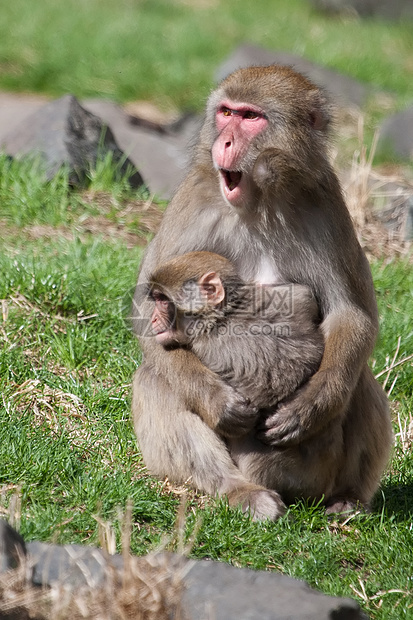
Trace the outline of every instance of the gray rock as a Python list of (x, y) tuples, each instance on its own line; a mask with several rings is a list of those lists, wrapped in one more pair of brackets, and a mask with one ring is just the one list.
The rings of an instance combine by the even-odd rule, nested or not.
[[(310, 589), (306, 583), (278, 574), (239, 569), (217, 562), (188, 560), (172, 554), (154, 555), (153, 563), (158, 562), (163, 568), (167, 567), (172, 571), (181, 570), (186, 565), (182, 603), (186, 620), (197, 620), (212, 617), (228, 620), (284, 620), (362, 620), (366, 618), (355, 601), (327, 596)], [(33, 583), (38, 586), (49, 586), (59, 581), (76, 588), (86, 585), (93, 587), (104, 586), (108, 573), (108, 566), (119, 570), (123, 569), (123, 559), (120, 555), (108, 556), (99, 549), (77, 545), (58, 546), (41, 543), (28, 543), (27, 548), (29, 554), (34, 560)]]
[(311, 0), (313, 5), (317, 8), (332, 13), (341, 13), (350, 12), (355, 13), (361, 17), (377, 17), (396, 20), (404, 18), (413, 18), (413, 4), (411, 0)]
[[(82, 107), (100, 119), (101, 123), (110, 128), (117, 145), (141, 173), (151, 192), (162, 199), (170, 199), (185, 173), (192, 151), (192, 146), (200, 129), (201, 117), (194, 115), (184, 115), (174, 123), (165, 125), (149, 123), (126, 114), (121, 107), (111, 101), (91, 99), (81, 102)], [(11, 154), (32, 152), (32, 144), (39, 151), (37, 140), (33, 141), (33, 120), (36, 112), (45, 112), (46, 102), (44, 98), (8, 93), (0, 93), (0, 148)], [(26, 144), (25, 138), (30, 138), (30, 143)], [(54, 106), (56, 101), (48, 105)], [(59, 167), (54, 165), (53, 171)], [(46, 129), (49, 124), (46, 119)]]
[(192, 153), (193, 144), (198, 134), (202, 119), (197, 116), (186, 116), (173, 125), (163, 126), (161, 130), (137, 125), (120, 107), (110, 101), (91, 100), (84, 103), (85, 108), (103, 120), (111, 129), (119, 145), (133, 163), (141, 172), (151, 192), (160, 198), (167, 199), (171, 198), (178, 185), (184, 176)]
[(26, 547), (23, 538), (4, 520), (0, 519), (0, 573), (18, 567), (20, 559), (24, 557), (26, 553)]
[(405, 110), (389, 117), (383, 122), (379, 130), (379, 136), (378, 151), (385, 150), (390, 150), (397, 156), (403, 158), (413, 158), (413, 105)]
[(0, 145), (2, 144), (4, 136), (13, 131), (20, 126), (22, 122), (46, 104), (48, 101), (45, 97), (32, 95), (0, 92)]
[(34, 561), (32, 580), (34, 586), (49, 586), (57, 582), (63, 582), (67, 585), (75, 588), (83, 586), (96, 587), (104, 585), (107, 574), (107, 565), (121, 571), (123, 567), (123, 556), (105, 554), (101, 549), (79, 545), (54, 545), (37, 542), (27, 543), (27, 552)]
[[(52, 178), (61, 167), (65, 165), (69, 167), (70, 182), (74, 185), (78, 185), (84, 181), (87, 171), (95, 166), (98, 156), (104, 157), (109, 150), (113, 155), (113, 159), (119, 166), (120, 175), (125, 173), (128, 168), (135, 169), (119, 148), (109, 127), (105, 128), (100, 119), (82, 107), (73, 95), (67, 95), (59, 99), (48, 103), (26, 118), (13, 130), (2, 137), (1, 146), (7, 154), (14, 156), (33, 155), (40, 154), (45, 163), (47, 177)], [(139, 187), (143, 185), (143, 180), (140, 174), (135, 170), (129, 178), (130, 184), (134, 187)]]
[[(234, 568), (223, 563), (208, 561), (194, 561), (172, 554), (147, 555), (149, 568), (179, 575), (183, 580), (183, 587), (181, 604), (186, 620), (201, 620), (213, 617), (228, 620), (274, 620), (366, 620), (367, 616), (361, 611), (359, 606), (354, 600), (326, 596), (311, 589), (306, 583), (279, 574)], [(78, 545), (68, 545), (62, 546), (33, 542), (27, 544), (27, 553), (32, 567), (31, 585), (47, 587), (59, 583), (75, 591), (86, 586), (90, 588), (105, 587), (108, 578), (112, 583), (111, 570), (121, 572), (125, 563), (121, 555), (109, 556), (99, 549)], [(9, 548), (16, 540), (21, 544), (20, 551), (24, 552), (24, 543), (19, 535), (4, 522), (0, 522), (0, 549)]]
[(231, 620), (302, 620), (362, 620), (367, 618), (355, 601), (327, 596), (310, 589), (306, 583), (283, 575), (235, 568), (219, 562), (199, 561), (194, 564), (185, 579), (185, 585), (183, 607), (188, 614), (188, 620), (194, 620), (212, 618)]
[(269, 50), (246, 44), (242, 44), (219, 67), (215, 77), (219, 81), (238, 68), (256, 65), (280, 64), (292, 66), (296, 70), (304, 74), (318, 85), (326, 89), (338, 103), (360, 106), (364, 103), (371, 91), (369, 87), (348, 76), (341, 74), (300, 57), (286, 52)]
[(390, 238), (400, 241), (409, 241), (413, 240), (413, 187), (408, 187), (404, 185), (400, 185), (393, 182), (390, 182), (380, 186), (380, 194), (375, 196), (373, 216), (382, 223), (389, 232)]

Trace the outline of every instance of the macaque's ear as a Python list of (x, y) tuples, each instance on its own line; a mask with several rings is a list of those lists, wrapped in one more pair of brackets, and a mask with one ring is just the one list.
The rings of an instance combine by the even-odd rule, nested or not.
[(326, 131), (331, 121), (331, 112), (329, 109), (328, 101), (323, 93), (317, 89), (309, 93), (309, 120), (312, 128), (319, 131)]
[(309, 118), (311, 127), (316, 130), (322, 131), (326, 130), (329, 123), (330, 119), (323, 110), (317, 109), (313, 109), (309, 114)]
[(219, 276), (216, 272), (209, 272), (200, 277), (199, 282), (198, 282), (200, 289), (201, 294), (206, 297), (209, 304), (213, 305), (217, 305), (223, 301), (225, 297), (225, 290), (221, 280)]

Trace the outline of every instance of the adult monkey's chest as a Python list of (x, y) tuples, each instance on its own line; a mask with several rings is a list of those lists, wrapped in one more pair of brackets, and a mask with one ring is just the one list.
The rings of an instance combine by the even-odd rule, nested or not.
[[(281, 265), (282, 259), (281, 255), (277, 258), (276, 248), (265, 239), (250, 232), (249, 237), (242, 236), (238, 237), (239, 243), (233, 256), (229, 257), (233, 262), (241, 278), (246, 282), (265, 285), (285, 283), (286, 281), (284, 276), (283, 278)], [(245, 239), (245, 243), (241, 242)]]

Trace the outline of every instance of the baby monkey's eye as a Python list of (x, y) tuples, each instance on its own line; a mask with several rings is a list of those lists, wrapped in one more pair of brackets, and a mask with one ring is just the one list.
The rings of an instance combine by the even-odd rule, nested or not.
[(157, 301), (162, 302), (169, 301), (168, 297), (158, 289), (152, 289), (150, 292), (150, 296), (154, 301), (159, 302)]
[(222, 107), (221, 110), (221, 114), (222, 112), (223, 116), (231, 116), (232, 111), (228, 108), (226, 107)]

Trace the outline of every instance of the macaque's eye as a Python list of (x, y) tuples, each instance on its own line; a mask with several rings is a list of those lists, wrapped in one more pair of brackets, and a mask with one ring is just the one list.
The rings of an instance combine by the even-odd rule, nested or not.
[(232, 112), (230, 109), (224, 106), (222, 107), (221, 107), (219, 111), (222, 115), (227, 117), (231, 116)]
[(159, 307), (163, 308), (167, 308), (169, 307), (170, 301), (167, 297), (163, 296), (162, 296), (156, 299), (156, 305)]
[(153, 300), (154, 300), (156, 304), (161, 306), (163, 305), (165, 306), (170, 303), (170, 301), (168, 297), (160, 291), (155, 289), (151, 291), (151, 296)]
[(249, 120), (254, 120), (260, 117), (260, 115), (256, 112), (252, 110), (248, 110), (243, 114), (243, 118)]

